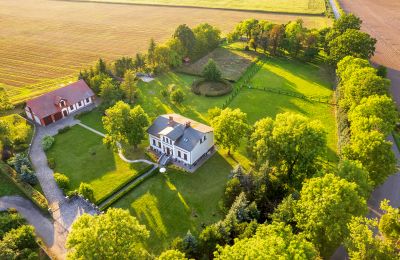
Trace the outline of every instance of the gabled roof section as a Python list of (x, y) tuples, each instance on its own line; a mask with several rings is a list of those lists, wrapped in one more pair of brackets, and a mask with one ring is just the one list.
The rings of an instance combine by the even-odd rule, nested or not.
[(60, 111), (61, 110), (58, 105), (61, 100), (65, 101), (67, 106), (74, 104), (84, 99), (91, 97), (95, 95), (93, 91), (89, 87), (84, 80), (79, 80), (79, 81), (53, 91), (47, 93), (36, 98), (26, 101), (27, 106), (31, 108), (34, 114), (41, 118), (45, 117)]
[(196, 145), (205, 134), (214, 131), (211, 127), (190, 119), (177, 114), (165, 114), (167, 115), (162, 115), (156, 118), (152, 125), (148, 128), (147, 132), (152, 135), (157, 137), (164, 136), (169, 138), (174, 141), (176, 146), (183, 149), (187, 151), (192, 151)]

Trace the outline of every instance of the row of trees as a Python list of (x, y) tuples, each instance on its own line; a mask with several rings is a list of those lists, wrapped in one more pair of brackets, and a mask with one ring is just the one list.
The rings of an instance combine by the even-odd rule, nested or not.
[(234, 31), (227, 35), (227, 39), (230, 43), (244, 37), (246, 39), (248, 48), (252, 48), (256, 51), (260, 47), (264, 52), (269, 51), (272, 55), (276, 55), (280, 50), (288, 52), (291, 56), (296, 57), (302, 56), (305, 59), (309, 60), (315, 57), (318, 53), (318, 48), (319, 32), (316, 30), (309, 30), (303, 26), (303, 21), (300, 19), (288, 23), (284, 25), (282, 24), (275, 24), (269, 21), (252, 19), (248, 19), (241, 22), (236, 26)]
[(396, 160), (391, 148), (391, 143), (386, 141), (386, 137), (393, 131), (398, 117), (398, 113), (392, 98), (388, 96), (389, 80), (377, 75), (377, 70), (373, 68), (367, 60), (348, 56), (338, 63), (337, 74), (340, 81), (338, 90), (339, 107), (342, 118), (342, 133), (348, 135), (342, 138), (343, 144), (342, 157), (361, 162), (368, 172), (370, 181), (376, 186), (381, 184), (385, 181), (387, 177), (395, 172)]

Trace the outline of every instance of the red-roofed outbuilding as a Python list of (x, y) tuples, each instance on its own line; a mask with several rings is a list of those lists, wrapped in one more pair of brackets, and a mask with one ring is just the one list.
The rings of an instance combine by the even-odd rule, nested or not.
[(61, 119), (68, 116), (69, 114), (81, 109), (93, 103), (95, 96), (94, 92), (89, 87), (84, 80), (79, 80), (79, 81), (37, 97), (26, 102), (25, 112), (29, 118), (38, 124), (44, 126), (48, 125)]

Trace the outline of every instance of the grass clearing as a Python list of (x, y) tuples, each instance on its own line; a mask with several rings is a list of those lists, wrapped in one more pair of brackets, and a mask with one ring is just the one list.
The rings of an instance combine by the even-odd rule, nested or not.
[(179, 70), (179, 71), (190, 74), (201, 76), (204, 68), (210, 58), (214, 60), (221, 71), (223, 78), (228, 80), (237, 81), (241, 76), (248, 68), (254, 61), (258, 56), (255, 52), (251, 51), (244, 51), (238, 48), (234, 43), (233, 45), (227, 45), (217, 48), (213, 51), (207, 55), (192, 64), (188, 65), (183, 65)]
[(132, 214), (137, 217), (142, 224), (145, 224), (151, 233), (150, 238), (147, 243), (148, 249), (157, 254), (167, 247), (175, 237), (184, 235), (188, 230), (197, 235), (201, 230), (203, 225), (207, 225), (218, 221), (221, 217), (218, 207), (218, 202), (222, 196), (225, 183), (227, 182), (231, 167), (227, 161), (220, 154), (216, 153), (213, 157), (194, 174), (186, 173), (172, 169), (169, 169), (167, 174), (158, 173), (143, 183), (112, 206), (128, 209)]
[[(256, 1), (250, 0), (101, 0), (99, 1), (105, 2), (133, 3), (138, 4), (160, 5), (177, 6), (202, 7), (211, 8), (233, 9), (244, 10), (252, 10), (274, 12), (317, 14), (323, 14), (326, 10), (325, 2), (322, 0), (260, 0)], [(98, 1), (98, 0), (87, 0), (90, 1)]]
[(0, 197), (5, 196), (17, 195), (21, 196), (25, 196), (11, 180), (6, 176), (3, 175), (7, 173), (0, 173)]
[(145, 168), (147, 164), (141, 163), (129, 164), (121, 160), (117, 154), (107, 148), (102, 142), (102, 137), (95, 134), (80, 126), (73, 126), (70, 130), (55, 137), (55, 143), (47, 153), (48, 158), (54, 158), (56, 163), (55, 172), (59, 172), (67, 175), (70, 179), (71, 189), (77, 189), (82, 181), (88, 183), (93, 187), (94, 191), (95, 199), (99, 200), (113, 192), (113, 190), (130, 178), (138, 174), (141, 170)]
[(21, 4), (12, 0), (2, 0), (0, 4), (0, 14), (2, 25), (0, 31), (0, 84), (5, 86), (13, 102), (17, 103), (60, 87), (72, 81), (76, 80), (79, 70), (93, 64), (100, 56), (108, 61), (127, 55), (132, 56), (147, 49), (150, 38), (154, 38), (158, 42), (162, 42), (171, 36), (178, 25), (186, 23), (191, 26), (206, 22), (216, 26), (225, 33), (231, 30), (239, 21), (251, 17), (283, 23), (299, 18), (303, 18), (305, 26), (318, 28), (329, 26), (333, 21), (324, 17), (318, 17), (233, 11), (211, 10), (207, 9), (126, 5), (60, 1), (26, 0)]

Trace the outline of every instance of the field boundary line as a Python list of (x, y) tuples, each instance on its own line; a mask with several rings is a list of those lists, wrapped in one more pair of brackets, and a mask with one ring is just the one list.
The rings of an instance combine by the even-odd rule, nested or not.
[(88, 3), (104, 4), (123, 5), (143, 6), (154, 7), (176, 8), (189, 9), (202, 9), (207, 10), (232, 11), (240, 12), (261, 13), (267, 14), (288, 15), (297, 15), (315, 17), (315, 16), (320, 17), (325, 17), (325, 11), (323, 12), (314, 13), (296, 12), (272, 11), (252, 9), (239, 9), (231, 8), (215, 7), (217, 8), (202, 6), (183, 5), (159, 4), (133, 3), (127, 2), (123, 2), (115, 1), (111, 2), (91, 0), (50, 0), (53, 1), (67, 2)]

